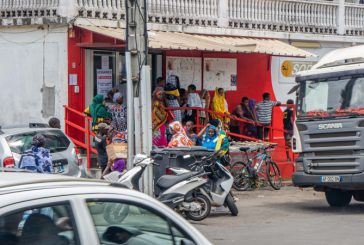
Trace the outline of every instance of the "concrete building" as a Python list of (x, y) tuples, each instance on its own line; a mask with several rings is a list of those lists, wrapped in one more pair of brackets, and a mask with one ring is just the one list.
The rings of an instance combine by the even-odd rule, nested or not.
[[(185, 84), (196, 83), (198, 88), (206, 88), (210, 90), (224, 78), (209, 78), (205, 63), (237, 67), (230, 71), (217, 72), (232, 77), (227, 83), (228, 97), (228, 102), (231, 108), (238, 104), (242, 96), (246, 95), (259, 101), (262, 92), (271, 91), (275, 99), (283, 101), (295, 95), (286, 95), (294, 84), (294, 76), (297, 71), (307, 69), (323, 55), (333, 49), (364, 43), (364, 7), (359, 0), (350, 1), (290, 0), (148, 0), (148, 29), (150, 33), (150, 54), (148, 58), (152, 68), (152, 77), (167, 76), (171, 69), (178, 73), (178, 69), (168, 66), (172, 61), (180, 67), (184, 67)], [(104, 70), (110, 76), (102, 86), (116, 86), (123, 87), (125, 34), (125, 0), (2, 0), (0, 4), (0, 80), (1, 89), (0, 125), (18, 124), (45, 121), (52, 116), (64, 118), (64, 105), (68, 105), (79, 111), (89, 104), (93, 96), (101, 90), (99, 73)], [(301, 58), (307, 54), (294, 47), (313, 53), (317, 57)], [(83, 125), (83, 119), (71, 118), (76, 124)], [(276, 117), (276, 126), (280, 126), (282, 118)], [(193, 63), (192, 68), (184, 65)], [(239, 38), (234, 41), (232, 37)]]

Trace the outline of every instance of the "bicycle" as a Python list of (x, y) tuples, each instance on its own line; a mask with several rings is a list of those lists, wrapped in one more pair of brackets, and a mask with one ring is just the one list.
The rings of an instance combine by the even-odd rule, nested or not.
[(233, 188), (239, 191), (245, 191), (249, 189), (249, 188), (254, 189), (259, 187), (263, 179), (265, 181), (261, 184), (267, 186), (267, 181), (273, 189), (278, 190), (282, 187), (282, 180), (281, 176), (280, 171), (276, 163), (271, 160), (271, 155), (266, 151), (275, 147), (276, 146), (269, 146), (261, 149), (260, 152), (250, 159), (248, 156), (248, 152), (251, 148), (245, 147), (238, 148), (240, 151), (245, 152), (245, 154), (247, 161), (237, 162), (233, 164), (230, 169), (231, 174), (234, 178)]

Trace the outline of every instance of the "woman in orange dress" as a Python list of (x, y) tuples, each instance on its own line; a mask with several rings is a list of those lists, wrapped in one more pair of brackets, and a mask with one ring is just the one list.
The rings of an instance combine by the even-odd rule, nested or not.
[(173, 135), (168, 145), (169, 148), (180, 147), (192, 147), (194, 144), (189, 138), (186, 133), (182, 126), (182, 125), (179, 121), (175, 121), (171, 123), (170, 122), (169, 129), (170, 131)]

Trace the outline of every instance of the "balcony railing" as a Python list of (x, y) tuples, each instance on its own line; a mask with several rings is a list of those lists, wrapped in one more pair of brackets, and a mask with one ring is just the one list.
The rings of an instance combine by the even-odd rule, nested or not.
[(77, 1), (77, 5), (78, 15), (84, 17), (94, 18), (109, 19), (125, 19), (125, 0), (74, 0)]
[(148, 0), (148, 13), (150, 22), (159, 23), (179, 24), (196, 25), (217, 25), (217, 21), (219, 17), (218, 12), (219, 2), (220, 0)]
[(235, 28), (254, 29), (263, 29), (275, 31), (300, 32), (322, 32), (335, 33), (337, 28), (337, 17), (338, 3), (328, 2), (288, 1), (264, 0), (228, 0), (229, 22), (230, 26)]
[(345, 20), (346, 34), (351, 35), (356, 35), (360, 34), (363, 30), (364, 22), (364, 5), (351, 4), (347, 4), (345, 8)]
[[(151, 23), (189, 26), (227, 28), (245, 30), (256, 30), (280, 32), (343, 35), (351, 35), (360, 36), (364, 35), (364, 6), (360, 4), (346, 3), (342, 1), (292, 0), (148, 0), (148, 21)], [(0, 25), (6, 25), (3, 23), (16, 23), (16, 21), (1, 22), (5, 19), (33, 18), (53, 16), (63, 17), (70, 20), (76, 17), (81, 17), (111, 20), (125, 20), (125, 0), (0, 0)]]
[(44, 16), (57, 16), (58, 12), (59, 4), (61, 0), (2, 0), (0, 3), (0, 19), (13, 18), (24, 18)]

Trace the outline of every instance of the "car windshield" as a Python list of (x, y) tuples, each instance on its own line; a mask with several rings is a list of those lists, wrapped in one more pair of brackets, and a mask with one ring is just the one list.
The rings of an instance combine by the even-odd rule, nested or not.
[(42, 134), (45, 138), (45, 147), (49, 149), (52, 153), (56, 152), (60, 152), (65, 150), (69, 147), (70, 143), (68, 139), (61, 131), (57, 130), (41, 130), (43, 131), (31, 132), (27, 132), (19, 134), (11, 135), (6, 137), (6, 140), (10, 148), (13, 153), (21, 154), (25, 151), (31, 148), (32, 139), (34, 135), (38, 134)]
[(364, 77), (348, 77), (347, 78), (320, 80), (308, 80), (301, 83), (301, 86), (298, 99), (298, 117), (320, 118), (325, 117), (359, 116), (364, 116), (364, 98), (361, 93), (364, 89)]

